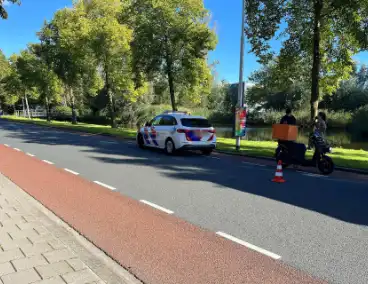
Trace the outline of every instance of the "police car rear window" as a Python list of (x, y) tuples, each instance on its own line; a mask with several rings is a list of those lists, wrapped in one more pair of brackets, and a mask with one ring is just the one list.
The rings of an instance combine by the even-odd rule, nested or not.
[(211, 126), (210, 122), (206, 119), (194, 118), (182, 118), (181, 121), (182, 125), (186, 127), (206, 128), (212, 127)]

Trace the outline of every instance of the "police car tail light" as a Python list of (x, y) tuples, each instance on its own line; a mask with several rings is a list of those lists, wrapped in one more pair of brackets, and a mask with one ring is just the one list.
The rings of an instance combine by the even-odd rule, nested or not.
[(186, 130), (184, 129), (177, 129), (177, 132), (180, 133), (186, 133)]
[(216, 133), (216, 130), (214, 128), (213, 130), (209, 130), (208, 132), (214, 134)]

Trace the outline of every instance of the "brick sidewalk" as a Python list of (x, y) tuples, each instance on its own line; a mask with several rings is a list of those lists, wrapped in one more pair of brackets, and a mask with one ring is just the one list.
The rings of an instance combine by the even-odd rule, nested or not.
[(80, 284), (105, 283), (122, 284), (141, 283), (103, 253), (69, 227), (39, 203), (6, 178), (0, 173), (0, 279), (0, 283), (9, 284), (26, 284), (30, 283), (45, 284), (62, 284), (71, 283)]

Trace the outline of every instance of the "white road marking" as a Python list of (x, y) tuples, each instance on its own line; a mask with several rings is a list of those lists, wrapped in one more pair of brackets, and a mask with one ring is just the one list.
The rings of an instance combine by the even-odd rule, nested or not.
[(15, 148), (13, 149), (20, 152), (21, 150), (17, 148)]
[(233, 236), (227, 234), (223, 232), (217, 232), (216, 234), (222, 237), (230, 240), (246, 247), (253, 250), (268, 256), (272, 258), (277, 260), (281, 258), (282, 257), (278, 255), (266, 250), (256, 246), (244, 241), (237, 238)]
[(31, 157), (35, 157), (36, 156), (30, 153), (27, 153), (25, 154)]
[(136, 143), (132, 141), (128, 141), (125, 143), (130, 144), (134, 144)]
[(100, 141), (100, 143), (105, 144), (119, 144), (117, 142), (111, 141)]
[(173, 214), (174, 212), (170, 210), (155, 204), (145, 200), (141, 200), (139, 201), (154, 208), (164, 212), (168, 214)]
[(64, 168), (64, 170), (75, 175), (79, 175), (80, 174), (76, 172), (66, 168)]
[(7, 144), (4, 144), (4, 146), (9, 147), (11, 147)]
[(211, 156), (212, 159), (216, 159), (220, 160), (221, 158), (213, 156)]
[(266, 165), (255, 163), (247, 162), (243, 161), (242, 163), (244, 164), (251, 165), (260, 166), (261, 167), (265, 167)]
[(316, 177), (321, 178), (328, 178), (328, 176), (326, 176), (318, 174), (307, 173), (303, 173), (304, 176)]
[(41, 160), (44, 162), (48, 164), (53, 165), (54, 163), (47, 160)]
[(116, 188), (103, 183), (98, 181), (95, 181), (93, 182), (99, 185), (107, 188), (111, 190), (116, 190)]

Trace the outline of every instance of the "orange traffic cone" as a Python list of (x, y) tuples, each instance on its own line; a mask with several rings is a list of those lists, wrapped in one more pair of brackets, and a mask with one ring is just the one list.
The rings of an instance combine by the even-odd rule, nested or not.
[(281, 159), (278, 163), (277, 168), (274, 179), (271, 181), (278, 183), (283, 183), (286, 181), (283, 178), (282, 162)]

